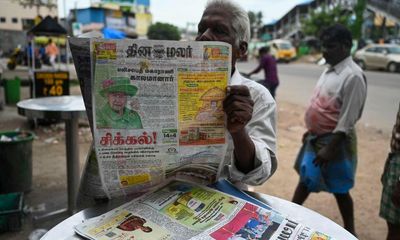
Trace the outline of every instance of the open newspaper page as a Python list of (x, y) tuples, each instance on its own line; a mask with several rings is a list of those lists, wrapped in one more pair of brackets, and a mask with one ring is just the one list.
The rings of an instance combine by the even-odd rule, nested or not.
[(227, 144), (225, 123), (222, 103), (226, 93), (226, 87), (229, 81), (231, 69), (231, 52), (229, 44), (217, 42), (193, 42), (134, 40), (115, 40), (93, 39), (91, 45), (93, 68), (93, 93), (94, 141), (102, 182), (105, 190), (110, 198), (125, 194), (145, 192), (168, 179), (189, 179), (198, 183), (205, 184), (215, 181), (219, 166), (225, 156)]
[(191, 183), (178, 181), (173, 181), (157, 190), (146, 194), (107, 213), (95, 218), (90, 219), (75, 227), (75, 231), (82, 236), (92, 239), (111, 240), (111, 239), (162, 240), (172, 239), (176, 240), (191, 239), (241, 240), (245, 239), (282, 240), (300, 239), (305, 240), (324, 239), (328, 240), (333, 238), (289, 219), (270, 208), (263, 208), (250, 203), (243, 200), (207, 187)]

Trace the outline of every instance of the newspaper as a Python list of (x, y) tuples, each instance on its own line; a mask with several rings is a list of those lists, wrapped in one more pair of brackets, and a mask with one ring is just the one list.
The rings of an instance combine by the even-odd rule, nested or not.
[(231, 46), (225, 43), (217, 42), (129, 40), (90, 39), (90, 45), (92, 56), (91, 76), (94, 143), (103, 187), (109, 198), (127, 194), (140, 194), (148, 191), (169, 179), (185, 179), (204, 184), (214, 182), (217, 177), (219, 166), (224, 161), (227, 145), (227, 134), (222, 103), (225, 97), (231, 71)]
[(204, 239), (229, 240), (257, 239), (286, 240), (313, 240), (320, 239), (329, 240), (333, 238), (290, 219), (269, 208), (264, 208), (238, 198), (210, 188), (192, 183), (177, 181), (172, 181), (159, 189), (144, 195), (100, 216), (85, 221), (75, 227), (75, 231), (80, 235), (90, 239), (107, 240), (113, 239), (158, 240)]

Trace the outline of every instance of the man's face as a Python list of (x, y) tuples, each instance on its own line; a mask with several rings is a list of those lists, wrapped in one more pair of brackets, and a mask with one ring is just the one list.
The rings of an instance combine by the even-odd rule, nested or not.
[(326, 62), (332, 66), (336, 65), (338, 63), (348, 56), (348, 49), (341, 43), (334, 41), (333, 41), (327, 37), (323, 37), (322, 40), (322, 52), (324, 59), (325, 57)]
[[(232, 18), (231, 14), (219, 8), (209, 8), (204, 12), (202, 17), (198, 25), (198, 33), (195, 41), (219, 41), (231, 44), (232, 46), (232, 67), (234, 67), (237, 58), (241, 57), (241, 45), (235, 37), (235, 33), (232, 24)], [(245, 51), (248, 49), (244, 49), (244, 53)]]
[(116, 112), (120, 112), (123, 111), (127, 101), (127, 97), (125, 93), (121, 92), (110, 92), (112, 93), (108, 93), (108, 101), (111, 108), (113, 110)]

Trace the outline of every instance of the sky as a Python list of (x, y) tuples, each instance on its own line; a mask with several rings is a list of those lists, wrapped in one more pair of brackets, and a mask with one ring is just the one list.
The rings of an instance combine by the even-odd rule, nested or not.
[[(181, 28), (194, 27), (199, 21), (207, 0), (150, 0), (150, 10), (153, 16), (153, 23), (158, 22), (170, 23)], [(267, 24), (277, 20), (299, 3), (310, 2), (310, 0), (235, 0), (235, 2), (242, 6), (247, 11), (257, 12), (261, 11), (263, 15), (263, 23)], [(90, 2), (95, 2), (98, 0), (58, 0), (58, 9), (60, 18), (64, 16), (64, 1), (67, 11), (67, 13), (76, 6), (78, 8), (90, 7)]]

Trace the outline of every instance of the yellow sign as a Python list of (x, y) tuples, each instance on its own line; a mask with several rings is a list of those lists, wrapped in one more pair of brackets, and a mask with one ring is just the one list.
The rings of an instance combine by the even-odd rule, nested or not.
[(54, 96), (69, 95), (69, 72), (35, 72), (34, 76), (35, 82), (35, 97)]

